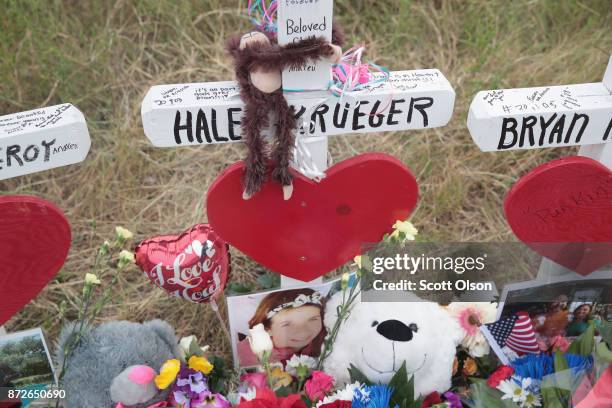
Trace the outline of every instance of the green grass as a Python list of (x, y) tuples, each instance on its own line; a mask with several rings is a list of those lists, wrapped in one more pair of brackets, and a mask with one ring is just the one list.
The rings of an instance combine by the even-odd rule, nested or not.
[[(243, 12), (246, 2), (222, 0), (163, 2), (141, 0), (109, 2), (67, 0), (63, 1), (0, 1), (0, 112), (4, 114), (64, 102), (73, 102), (87, 116), (93, 148), (83, 164), (0, 182), (2, 193), (39, 195), (56, 203), (65, 211), (73, 226), (73, 247), (62, 274), (7, 325), (10, 330), (42, 325), (54, 336), (58, 331), (58, 303), (66, 297), (72, 305), (80, 292), (83, 276), (93, 261), (95, 240), (89, 224), (95, 219), (101, 234), (110, 234), (116, 224), (134, 230), (137, 239), (178, 230), (205, 220), (204, 194), (219, 171), (244, 155), (243, 146), (233, 145), (171, 149), (155, 149), (143, 134), (140, 118), (140, 103), (148, 88), (154, 84), (231, 79), (231, 64), (223, 49), (224, 38), (250, 26)], [(422, 197), (413, 220), (427, 239), (452, 241), (513, 239), (502, 212), (503, 196), (518, 177), (549, 159), (576, 152), (573, 148), (492, 154), (480, 152), (472, 142), (465, 124), (471, 97), (481, 89), (600, 81), (612, 48), (612, 5), (609, 0), (558, 1), (554, 0), (394, 1), (336, 1), (335, 13), (349, 37), (349, 43), (365, 43), (370, 58), (394, 70), (439, 67), (454, 86), (457, 96), (453, 118), (446, 128), (393, 133), (333, 137), (329, 146), (336, 163), (359, 152), (376, 150), (391, 153), (410, 166), (419, 179)], [(112, 304), (105, 310), (104, 318), (138, 320), (161, 317), (176, 325), (180, 335), (195, 334), (221, 352), (230, 352), (210, 310), (169, 298), (134, 271), (122, 276)], [(257, 266), (234, 250), (232, 280), (255, 283)]]

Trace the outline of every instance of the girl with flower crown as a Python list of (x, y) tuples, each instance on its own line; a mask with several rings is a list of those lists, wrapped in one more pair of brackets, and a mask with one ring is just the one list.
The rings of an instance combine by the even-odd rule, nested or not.
[[(284, 363), (294, 355), (306, 355), (314, 357), (319, 356), (326, 333), (323, 323), (324, 311), (324, 300), (322, 295), (318, 292), (308, 288), (302, 288), (273, 292), (263, 298), (249, 322), (250, 329), (261, 323), (272, 339), (273, 347), (270, 362), (279, 362)], [(244, 339), (238, 343), (238, 355), (240, 366), (245, 367), (258, 365), (258, 360), (251, 350), (248, 339)]]

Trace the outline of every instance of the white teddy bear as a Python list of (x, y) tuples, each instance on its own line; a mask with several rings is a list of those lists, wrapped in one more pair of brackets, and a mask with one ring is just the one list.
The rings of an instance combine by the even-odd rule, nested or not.
[[(410, 293), (406, 293), (406, 302), (362, 302), (358, 297), (348, 318), (340, 328), (331, 353), (324, 363), (325, 372), (333, 376), (339, 385), (350, 382), (348, 370), (351, 364), (357, 368), (370, 380), (377, 383), (388, 383), (394, 374), (405, 361), (408, 375), (414, 375), (415, 396), (425, 396), (435, 391), (444, 392), (450, 389), (453, 365), (456, 349), (463, 337), (459, 324), (449, 315), (447, 311), (436, 303), (424, 301)], [(329, 332), (337, 319), (337, 307), (341, 302), (343, 293), (339, 292), (330, 298), (326, 305), (325, 324)]]

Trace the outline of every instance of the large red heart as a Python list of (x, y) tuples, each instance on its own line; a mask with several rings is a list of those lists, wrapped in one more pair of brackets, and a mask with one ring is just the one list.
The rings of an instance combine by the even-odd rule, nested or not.
[(170, 235), (158, 236), (145, 240), (138, 245), (135, 251), (136, 263), (150, 280), (157, 286), (167, 291), (170, 295), (182, 298), (191, 302), (199, 303), (208, 302), (215, 299), (221, 294), (225, 287), (230, 269), (230, 262), (228, 246), (207, 224), (199, 224), (178, 235)]
[(348, 159), (330, 168), (323, 180), (317, 183), (294, 171), (293, 195), (288, 201), (284, 201), (281, 187), (278, 183), (268, 182), (251, 200), (243, 200), (241, 179), (244, 172), (244, 162), (234, 163), (217, 177), (209, 189), (207, 197), (207, 211), (210, 225), (227, 241), (262, 265), (285, 276), (304, 281), (312, 280), (340, 266), (362, 252), (364, 244), (379, 242), (385, 233), (389, 232), (395, 221), (407, 219), (416, 205), (418, 194), (417, 182), (411, 172), (398, 160), (388, 155), (377, 153), (367, 153)]
[(505, 215), (516, 236), (540, 254), (582, 275), (586, 275), (612, 262), (612, 172), (599, 162), (586, 157), (570, 157), (552, 161), (536, 168), (517, 182), (510, 191), (505, 201)]
[(39, 198), (28, 196), (1, 196), (0, 201), (0, 324), (4, 323), (35, 297), (56, 274), (64, 264), (70, 247), (71, 239), (70, 225), (62, 212), (52, 204)]

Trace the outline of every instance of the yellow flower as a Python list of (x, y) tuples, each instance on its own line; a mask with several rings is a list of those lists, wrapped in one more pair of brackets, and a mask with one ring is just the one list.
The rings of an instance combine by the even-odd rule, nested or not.
[(203, 374), (208, 375), (212, 371), (214, 367), (205, 357), (195, 356), (191, 356), (188, 361), (188, 365), (191, 369), (202, 372)]
[(270, 374), (272, 381), (274, 389), (289, 386), (293, 380), (291, 375), (287, 372), (283, 371), (281, 367), (275, 367)]
[(115, 229), (116, 235), (118, 239), (119, 240), (123, 242), (133, 238), (133, 233), (127, 229), (120, 226), (117, 226)]
[(362, 266), (362, 256), (360, 255), (358, 255), (354, 257), (354, 262), (357, 266), (359, 268), (363, 267)]
[(97, 285), (101, 283), (101, 282), (98, 277), (94, 274), (90, 273), (86, 273), (85, 276), (85, 284), (90, 285)]
[(164, 363), (160, 370), (160, 374), (154, 378), (155, 383), (160, 390), (168, 388), (175, 380), (180, 370), (181, 365), (179, 359), (171, 359)]
[(478, 370), (478, 368), (477, 364), (475, 360), (469, 357), (464, 361), (462, 373), (466, 376), (471, 376), (475, 374)]
[(393, 226), (394, 231), (390, 236), (393, 238), (399, 238), (399, 233), (404, 233), (405, 237), (405, 240), (409, 241), (413, 241), (418, 233), (418, 231), (411, 222), (407, 221), (401, 221), (397, 220)]

